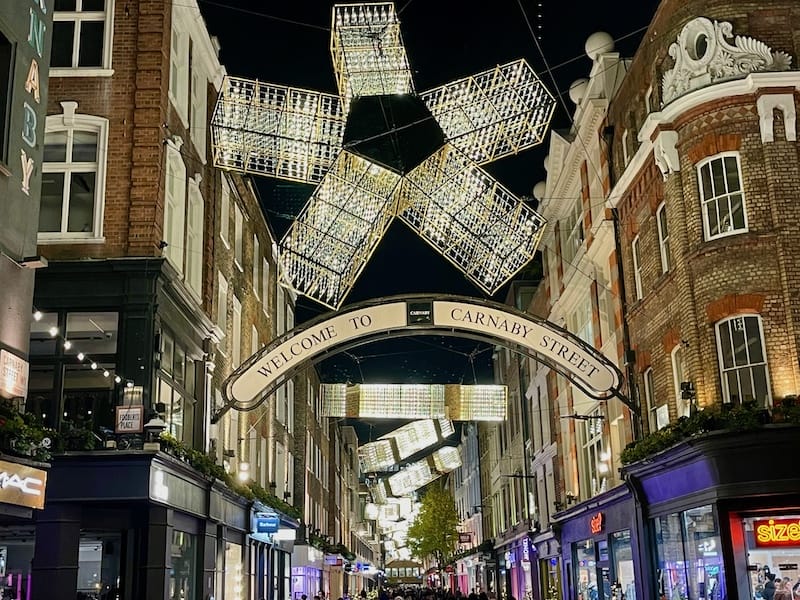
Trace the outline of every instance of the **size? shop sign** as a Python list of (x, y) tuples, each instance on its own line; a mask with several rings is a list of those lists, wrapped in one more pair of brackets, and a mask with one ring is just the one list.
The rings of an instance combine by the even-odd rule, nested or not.
[(758, 520), (754, 522), (754, 532), (756, 545), (762, 547), (791, 546), (800, 546), (800, 520), (796, 519), (770, 519), (766, 520)]
[(40, 509), (44, 508), (46, 481), (47, 475), (46, 471), (25, 465), (0, 460), (0, 503), (12, 504), (31, 508)]

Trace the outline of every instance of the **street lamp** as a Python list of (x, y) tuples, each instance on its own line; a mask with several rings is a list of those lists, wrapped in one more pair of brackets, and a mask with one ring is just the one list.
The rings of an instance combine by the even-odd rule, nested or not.
[(158, 413), (154, 413), (150, 420), (143, 426), (146, 440), (143, 446), (143, 450), (148, 451), (156, 451), (160, 450), (160, 444), (158, 440), (160, 435), (167, 427), (167, 423), (162, 419)]

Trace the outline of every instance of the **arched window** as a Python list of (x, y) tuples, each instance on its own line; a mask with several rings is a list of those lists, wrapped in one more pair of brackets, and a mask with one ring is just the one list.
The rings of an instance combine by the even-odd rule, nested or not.
[(102, 239), (105, 189), (105, 179), (108, 136), (108, 120), (100, 117), (75, 113), (77, 102), (62, 102), (63, 114), (48, 116), (46, 120), (39, 226), (39, 243), (80, 239)]
[(734, 152), (717, 155), (698, 164), (698, 179), (705, 239), (709, 240), (748, 231), (748, 226), (741, 174), (739, 154)]
[(720, 321), (716, 326), (717, 347), (718, 351), (723, 402), (737, 403), (754, 401), (763, 407), (771, 406), (771, 395), (767, 362), (761, 318), (757, 315), (738, 315)]

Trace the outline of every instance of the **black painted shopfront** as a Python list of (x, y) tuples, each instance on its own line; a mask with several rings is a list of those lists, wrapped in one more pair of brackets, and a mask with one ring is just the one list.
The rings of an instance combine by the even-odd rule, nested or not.
[[(290, 572), (289, 553), (280, 543), (257, 539), (251, 534), (254, 515), (265, 508), (234, 494), (219, 481), (207, 479), (182, 462), (164, 453), (137, 451), (104, 451), (56, 456), (49, 474), (47, 505), (21, 535), (26, 535), (32, 555), (31, 598), (38, 600), (175, 600), (236, 600), (284, 597), (287, 588), (284, 573)], [(281, 515), (282, 528), (297, 527), (297, 523)]]

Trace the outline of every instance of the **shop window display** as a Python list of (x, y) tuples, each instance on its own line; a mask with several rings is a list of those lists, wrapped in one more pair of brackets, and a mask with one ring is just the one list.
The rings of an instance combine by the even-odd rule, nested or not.
[(800, 514), (772, 515), (742, 519), (746, 543), (748, 572), (750, 580), (750, 597), (754, 600), (769, 599), (772, 589), (781, 586), (789, 593), (792, 600), (800, 600)]
[(90, 531), (83, 531), (79, 544), (78, 565), (77, 596), (78, 600), (118, 600), (120, 596), (120, 572), (121, 534), (113, 533)]
[(225, 591), (224, 598), (227, 600), (242, 600), (246, 597), (244, 586), (244, 578), (242, 556), (242, 546), (238, 544), (228, 542), (226, 545), (225, 558), (225, 572), (224, 585)]
[(723, 561), (717, 520), (712, 506), (708, 505), (681, 512), (663, 516), (656, 518), (654, 524), (657, 547), (657, 587), (660, 597), (670, 600), (719, 600), (726, 597)]
[(574, 561), (575, 567), (577, 596), (578, 600), (599, 600), (598, 584), (597, 577), (597, 566), (594, 540), (586, 540), (576, 544)]
[(10, 598), (22, 600), (29, 600), (30, 596), (31, 574), (31, 565), (34, 549), (34, 528), (22, 527), (0, 527), (0, 599)]
[(636, 600), (633, 555), (630, 529), (612, 533), (611, 539), (615, 578), (614, 586), (616, 593), (616, 598), (627, 600)]
[(196, 579), (197, 560), (196, 555), (196, 536), (177, 530), (173, 530), (171, 549), (171, 565), (169, 585), (169, 598), (177, 600), (196, 600), (197, 594), (195, 583)]

